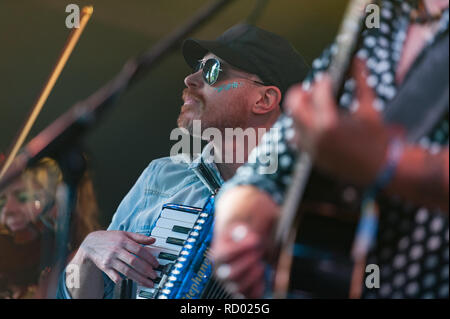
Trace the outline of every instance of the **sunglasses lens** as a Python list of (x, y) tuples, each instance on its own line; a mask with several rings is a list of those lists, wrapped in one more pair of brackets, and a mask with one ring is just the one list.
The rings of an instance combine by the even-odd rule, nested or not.
[(205, 64), (203, 68), (203, 77), (206, 83), (210, 84), (208, 85), (213, 85), (218, 79), (220, 71), (220, 63), (218, 60), (214, 59), (210, 59), (205, 62)]

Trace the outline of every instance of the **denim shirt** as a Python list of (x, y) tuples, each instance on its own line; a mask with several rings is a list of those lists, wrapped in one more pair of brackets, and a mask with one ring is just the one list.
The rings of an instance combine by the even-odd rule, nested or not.
[[(199, 157), (191, 163), (187, 163), (181, 155), (172, 158), (168, 157), (153, 160), (140, 176), (135, 184), (121, 202), (107, 230), (117, 230), (137, 233), (149, 236), (151, 228), (164, 204), (173, 203), (203, 208), (211, 194), (211, 186), (206, 184), (204, 174), (208, 175), (207, 180), (213, 178), (215, 183), (219, 186), (224, 182), (215, 164), (211, 161), (204, 161), (210, 149), (207, 145)], [(115, 283), (103, 272), (104, 286), (104, 298), (113, 298)], [(57, 298), (72, 299), (65, 285), (65, 270), (59, 280)]]

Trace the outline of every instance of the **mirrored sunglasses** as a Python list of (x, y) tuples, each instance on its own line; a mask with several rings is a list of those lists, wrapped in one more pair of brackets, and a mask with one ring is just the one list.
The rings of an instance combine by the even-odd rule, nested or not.
[[(211, 86), (215, 84), (218, 80), (220, 75), (223, 71), (221, 63), (217, 58), (211, 58), (206, 60), (200, 60), (197, 66), (194, 68), (193, 73), (195, 73), (202, 69), (202, 75), (203, 79), (207, 84)], [(257, 81), (245, 78), (240, 77), (240, 78), (248, 80), (261, 85), (265, 85), (264, 83)]]

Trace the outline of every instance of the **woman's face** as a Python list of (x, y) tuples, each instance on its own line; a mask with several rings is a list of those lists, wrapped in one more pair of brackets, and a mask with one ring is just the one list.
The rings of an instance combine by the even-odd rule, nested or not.
[(26, 229), (30, 223), (34, 222), (42, 211), (43, 205), (42, 197), (38, 189), (33, 189), (21, 179), (19, 179), (14, 182), (6, 189), (0, 193), (0, 227), (6, 228), (10, 232), (15, 233)]

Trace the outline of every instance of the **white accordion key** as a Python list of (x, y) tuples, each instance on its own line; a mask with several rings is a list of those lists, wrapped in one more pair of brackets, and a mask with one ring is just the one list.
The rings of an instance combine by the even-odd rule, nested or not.
[(178, 226), (188, 228), (192, 228), (194, 225), (194, 223), (189, 223), (178, 220), (163, 218), (159, 218), (157, 222), (156, 223), (156, 227), (171, 229), (175, 226)]
[(177, 228), (175, 225), (174, 230), (170, 230), (166, 228), (155, 227), (152, 231), (151, 234), (152, 238), (154, 236), (158, 237), (167, 238), (172, 237), (170, 238), (175, 238), (183, 240), (186, 240), (188, 237), (188, 233), (191, 229), (186, 229), (183, 227)]
[(191, 213), (182, 211), (178, 211), (170, 209), (164, 209), (162, 213), (161, 212), (161, 217), (164, 218), (182, 221), (188, 223), (194, 224), (198, 217), (198, 213)]
[(152, 246), (160, 248), (162, 248), (162, 251), (171, 252), (175, 253), (178, 255), (183, 247), (185, 240), (171, 237), (162, 237), (152, 236), (157, 240), (152, 245)]

